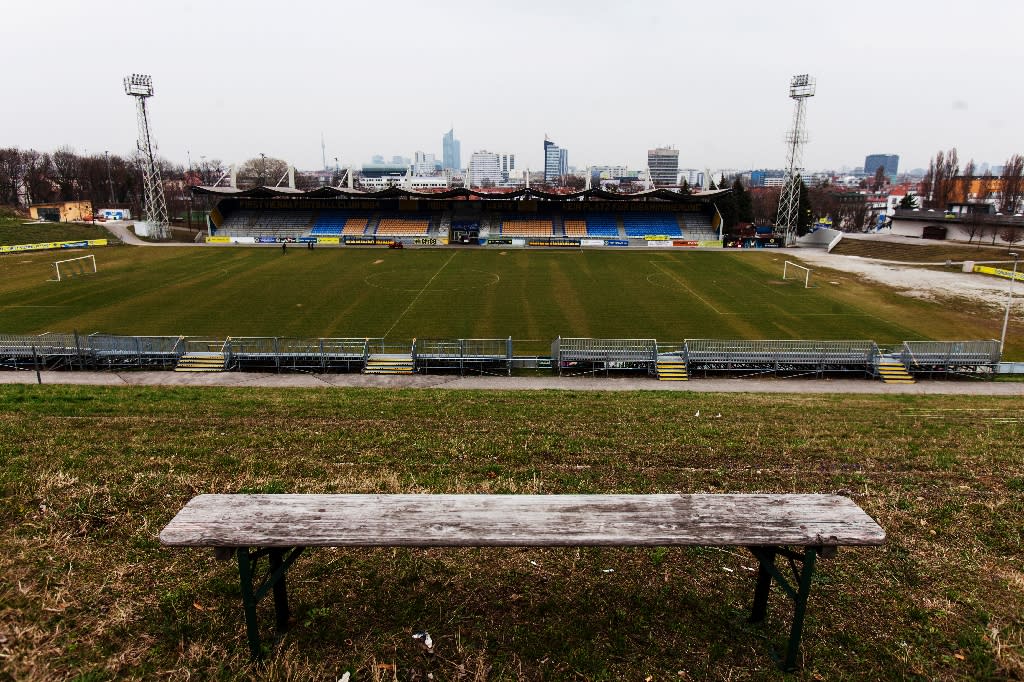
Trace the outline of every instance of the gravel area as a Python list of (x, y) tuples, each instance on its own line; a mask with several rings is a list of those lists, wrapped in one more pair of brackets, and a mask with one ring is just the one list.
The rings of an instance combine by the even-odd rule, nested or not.
[[(958, 297), (994, 308), (1005, 309), (1008, 281), (987, 275), (929, 269), (919, 264), (903, 263), (832, 254), (823, 249), (801, 248), (795, 255), (804, 261), (814, 265), (859, 275), (869, 280), (889, 286), (904, 295), (927, 300), (947, 300)], [(1023, 296), (1014, 299), (1014, 316), (1020, 316)], [(818, 275), (817, 286), (827, 286), (830, 280), (824, 275)], [(1019, 293), (1024, 294), (1024, 288)]]

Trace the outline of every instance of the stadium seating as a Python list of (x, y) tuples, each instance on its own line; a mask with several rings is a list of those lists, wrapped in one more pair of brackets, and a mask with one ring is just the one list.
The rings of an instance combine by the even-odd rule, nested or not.
[(713, 241), (719, 238), (718, 232), (712, 226), (710, 218), (704, 214), (696, 213), (688, 213), (679, 217), (679, 222), (685, 226), (685, 234), (689, 239), (705, 241)]
[(257, 215), (258, 211), (246, 210), (236, 210), (227, 215), (218, 229), (220, 233), (236, 235), (241, 232), (248, 232)]
[(375, 234), (379, 236), (424, 236), (429, 233), (430, 225), (430, 220), (427, 218), (416, 218), (382, 217), (378, 224)]
[(313, 216), (313, 212), (309, 210), (271, 210), (260, 212), (249, 229), (258, 236), (263, 235), (272, 236), (299, 236), (307, 231)]
[(650, 236), (682, 237), (682, 231), (674, 215), (644, 215), (627, 215), (622, 218), (627, 237), (641, 239)]
[(349, 236), (364, 235), (367, 226), (368, 217), (351, 217), (346, 222), (341, 235)]
[(350, 221), (362, 221), (360, 231), (365, 229), (365, 217), (355, 217), (347, 212), (333, 211), (321, 211), (317, 218), (311, 231), (311, 235), (316, 236), (339, 236), (343, 234), (347, 224)]
[(564, 221), (565, 233), (567, 237), (583, 237), (587, 236), (587, 225), (585, 221), (577, 219), (567, 219)]
[(526, 237), (549, 237), (553, 235), (553, 225), (551, 220), (533, 219), (505, 218), (501, 221), (500, 232), (503, 236)]
[(586, 232), (587, 236), (609, 238), (616, 238), (620, 236), (617, 221), (613, 216), (606, 216), (597, 215), (586, 217)]

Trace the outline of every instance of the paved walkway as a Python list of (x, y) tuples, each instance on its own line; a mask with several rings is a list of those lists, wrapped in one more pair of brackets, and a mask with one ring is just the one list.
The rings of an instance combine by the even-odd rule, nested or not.
[[(910, 385), (888, 385), (868, 379), (735, 379), (725, 378), (695, 379), (685, 382), (664, 382), (642, 377), (615, 378), (593, 377), (464, 377), (440, 375), (387, 376), (356, 374), (280, 374), (235, 372), (213, 373), (181, 373), (169, 371), (102, 372), (42, 371), (39, 376), (42, 384), (162, 386), (269, 387), (335, 387), (445, 389), (454, 390), (565, 390), (588, 391), (672, 391), (746, 393), (796, 393), (811, 394), (834, 393), (859, 394), (1024, 396), (1024, 382), (956, 381), (925, 381)], [(37, 378), (35, 371), (0, 371), (0, 384), (36, 384)]]

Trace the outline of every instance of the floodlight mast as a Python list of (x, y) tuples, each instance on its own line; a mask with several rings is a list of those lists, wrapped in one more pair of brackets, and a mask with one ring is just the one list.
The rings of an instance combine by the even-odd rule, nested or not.
[(815, 79), (805, 74), (792, 76), (789, 95), (795, 102), (792, 126), (785, 139), (787, 147), (786, 181), (780, 199), (777, 225), (784, 230), (785, 246), (791, 246), (796, 237), (798, 223), (799, 201), (802, 167), (803, 146), (807, 140), (805, 125), (805, 104), (807, 99), (814, 96), (816, 87)]
[(154, 158), (145, 99), (153, 96), (154, 92), (151, 75), (133, 74), (124, 79), (125, 92), (136, 99), (138, 127), (138, 149), (142, 158), (144, 193), (143, 218), (149, 227), (150, 236), (160, 239), (166, 239), (170, 237), (168, 213), (161, 177)]

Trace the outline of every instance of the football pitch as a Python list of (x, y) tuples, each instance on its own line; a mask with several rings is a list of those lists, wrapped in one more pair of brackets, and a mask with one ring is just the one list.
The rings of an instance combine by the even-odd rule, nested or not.
[(0, 333), (93, 332), (139, 335), (341, 337), (382, 337), (397, 344), (413, 338), (514, 338), (517, 349), (544, 350), (555, 336), (654, 338), (666, 343), (691, 338), (797, 339), (873, 339), (884, 345), (904, 340), (993, 338), (999, 332), (993, 319), (933, 303), (911, 299), (841, 273), (816, 271), (807, 290), (801, 279), (781, 280), (783, 261), (796, 255), (789, 252), (721, 252), (572, 250), (420, 249), (395, 250), (318, 248), (290, 245), (286, 253), (279, 248), (112, 247), (94, 250), (100, 272), (54, 283), (51, 262), (78, 252), (14, 254), (0, 258)]

